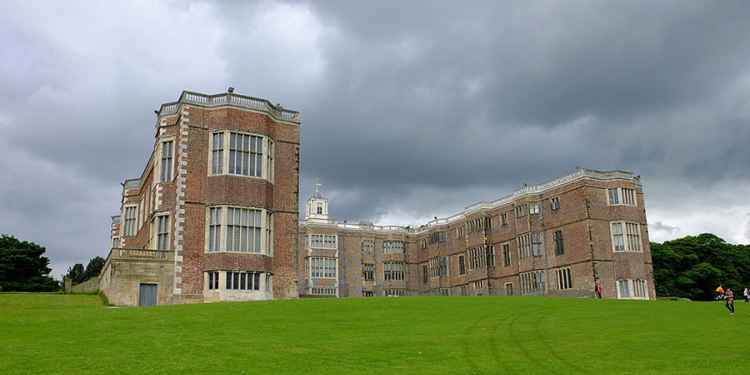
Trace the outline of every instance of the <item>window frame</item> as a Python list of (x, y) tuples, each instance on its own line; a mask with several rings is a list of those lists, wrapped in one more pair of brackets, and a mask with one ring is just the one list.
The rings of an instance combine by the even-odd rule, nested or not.
[[(613, 253), (643, 253), (644, 249), (642, 231), (640, 223), (629, 221), (611, 221), (609, 224), (611, 245)], [(617, 235), (622, 236), (623, 250), (617, 250), (614, 227), (616, 225), (620, 225), (621, 231), (622, 232)], [(632, 249), (631, 241), (633, 234), (628, 233), (628, 228), (632, 228), (635, 224), (637, 239), (638, 249)]]
[[(633, 188), (623, 187), (615, 187), (613, 188), (606, 188), (605, 190), (607, 198), (607, 202), (608, 206), (619, 206), (638, 207), (637, 189)], [(632, 193), (632, 204), (625, 201), (626, 194), (625, 191)], [(618, 201), (613, 203), (612, 191), (616, 192), (615, 193), (614, 198)]]
[[(254, 255), (263, 255), (273, 257), (273, 239), (274, 235), (273, 218), (274, 211), (262, 208), (254, 207), (246, 207), (230, 205), (212, 205), (206, 207), (204, 224), (205, 228), (203, 251), (207, 254), (220, 253), (249, 254)], [(227, 250), (227, 243), (229, 216), (230, 209), (236, 209), (254, 211), (259, 211), (260, 223), (259, 231), (260, 235), (259, 244), (260, 247), (258, 251)], [(212, 225), (211, 216), (211, 209), (220, 209), (219, 222), (218, 226), (219, 234), (218, 250), (210, 250), (209, 246), (211, 242), (211, 234), (210, 230)], [(249, 236), (248, 239), (248, 248), (252, 249)], [(233, 224), (233, 226), (243, 228), (242, 224)], [(256, 228), (248, 224), (248, 229)], [(241, 215), (240, 220), (243, 220)]]
[[(162, 183), (167, 182), (172, 182), (175, 176), (174, 170), (175, 160), (175, 137), (163, 138), (165, 139), (160, 140), (158, 151), (159, 169), (159, 177), (158, 182)], [(166, 176), (164, 175), (165, 171), (164, 161), (165, 161), (164, 149), (164, 145), (168, 143), (171, 144), (167, 160), (169, 160), (169, 165), (165, 168), (167, 168), (168, 175)]]
[[(216, 176), (230, 176), (259, 179), (265, 180), (271, 183), (275, 183), (275, 160), (276, 144), (273, 138), (263, 134), (233, 129), (212, 129), (209, 131), (208, 148), (208, 165), (207, 172), (209, 177)], [(260, 162), (255, 166), (259, 165), (261, 170), (259, 176), (232, 173), (229, 169), (229, 158), (231, 146), (231, 135), (234, 134), (251, 137), (248, 150), (249, 155), (258, 154), (251, 151), (252, 137), (257, 137), (261, 138), (260, 145), (261, 145)], [(218, 173), (215, 173), (214, 162), (216, 151), (220, 151), (222, 159), (220, 165), (222, 170)], [(214, 150), (214, 135), (221, 134), (221, 150)], [(250, 156), (248, 163), (253, 159)]]

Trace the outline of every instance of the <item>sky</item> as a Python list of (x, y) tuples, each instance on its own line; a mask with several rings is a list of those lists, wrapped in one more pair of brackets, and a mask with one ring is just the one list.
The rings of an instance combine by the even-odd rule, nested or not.
[(651, 241), (661, 241), (710, 231), (733, 243), (750, 243), (750, 6), (746, 1), (570, 1), (473, 1), (462, 7), (447, 1), (200, 2), (178, 1), (80, 2), (0, 1), (0, 232), (45, 245), (56, 278), (72, 264), (108, 254), (110, 217), (119, 211), (122, 180), (140, 175), (153, 145), (154, 108), (177, 99), (182, 89), (217, 94), (232, 86), (238, 93), (265, 98), (301, 112), (301, 204), (319, 180), (330, 203), (330, 214), (337, 219), (392, 224), (417, 224), (436, 216), (448, 216), (477, 201), (498, 198), (526, 184), (540, 183), (575, 171), (576, 167), (629, 170), (642, 177)]

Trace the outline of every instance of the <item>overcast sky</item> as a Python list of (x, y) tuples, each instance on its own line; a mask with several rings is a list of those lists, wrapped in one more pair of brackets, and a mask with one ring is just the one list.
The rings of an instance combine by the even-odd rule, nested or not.
[(46, 245), (57, 278), (70, 264), (108, 254), (110, 216), (119, 212), (122, 179), (140, 175), (153, 144), (154, 111), (161, 103), (175, 100), (183, 89), (212, 93), (224, 92), (229, 85), (244, 94), (262, 97), (302, 112), (302, 202), (318, 177), (330, 202), (332, 216), (341, 219), (407, 224), (453, 213), (476, 201), (500, 197), (527, 183), (539, 183), (574, 171), (576, 167), (630, 170), (643, 177), (651, 239), (659, 241), (711, 231), (733, 242), (750, 243), (750, 4), (745, 1), (505, 1), (471, 2), (459, 7), (455, 2), (261, 2), (257, 3), (151, 2), (1, 1), (0, 14), (0, 231)]

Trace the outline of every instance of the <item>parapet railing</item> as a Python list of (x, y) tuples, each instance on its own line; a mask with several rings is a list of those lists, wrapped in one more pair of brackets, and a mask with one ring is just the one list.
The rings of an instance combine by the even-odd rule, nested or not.
[(114, 259), (142, 259), (165, 260), (173, 259), (174, 252), (172, 251), (142, 249), (126, 248), (112, 248), (110, 252), (109, 258)]
[(178, 101), (175, 102), (162, 104), (158, 113), (159, 116), (176, 114), (180, 104), (183, 103), (207, 107), (213, 107), (229, 105), (254, 110), (262, 111), (279, 120), (300, 123), (300, 116), (299, 112), (282, 108), (280, 105), (275, 105), (265, 99), (258, 98), (232, 93), (225, 93), (213, 95), (204, 94), (187, 91), (183, 91)]

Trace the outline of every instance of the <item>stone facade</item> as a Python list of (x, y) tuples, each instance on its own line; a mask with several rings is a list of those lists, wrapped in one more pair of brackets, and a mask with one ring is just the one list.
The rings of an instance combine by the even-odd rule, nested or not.
[(112, 232), (113, 246), (102, 274), (100, 288), (113, 304), (138, 305), (139, 284), (157, 284), (157, 303), (178, 303), (223, 300), (249, 300), (297, 297), (295, 253), (297, 249), (299, 165), (299, 114), (264, 100), (235, 94), (231, 88), (227, 93), (208, 95), (184, 91), (177, 102), (163, 104), (157, 114), (153, 150), (141, 177), (124, 181), (120, 215), (113, 217)]
[[(453, 216), (415, 227), (383, 226), (338, 222), (327, 218), (328, 201), (318, 192), (308, 200), (305, 220), (300, 226), (300, 250), (298, 254), (300, 295), (349, 297), (395, 295), (529, 295), (594, 296), (598, 284), (604, 298), (655, 299), (652, 265), (643, 193), (639, 178), (628, 172), (579, 169), (574, 173), (538, 186), (528, 186), (496, 201), (478, 203)], [(334, 273), (325, 271), (326, 259), (333, 259), (336, 268)], [(325, 207), (325, 215), (315, 215), (316, 207)]]

